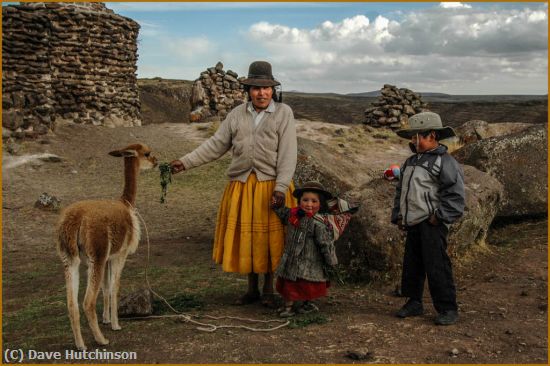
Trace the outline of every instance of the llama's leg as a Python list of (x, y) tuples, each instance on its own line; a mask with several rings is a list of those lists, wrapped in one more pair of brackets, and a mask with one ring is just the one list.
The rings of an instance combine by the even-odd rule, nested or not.
[(76, 347), (80, 350), (87, 350), (82, 337), (80, 325), (80, 318), (78, 302), (79, 276), (79, 270), (80, 258), (76, 257), (64, 263), (67, 297), (67, 304), (71, 326), (75, 340)]
[(109, 342), (103, 335), (99, 327), (96, 310), (96, 302), (106, 266), (106, 260), (94, 262), (90, 261), (88, 269), (88, 279), (87, 288), (84, 300), (84, 311), (96, 342), (100, 345), (107, 345)]
[(121, 255), (116, 257), (111, 260), (112, 265), (111, 282), (111, 328), (114, 330), (120, 330), (121, 328), (119, 324), (118, 317), (118, 303), (120, 284), (120, 280), (122, 272), (126, 259), (126, 255), (121, 253)]
[(103, 304), (104, 303), (102, 320), (103, 324), (108, 324), (111, 322), (110, 313), (110, 306), (111, 282), (110, 278), (111, 272), (111, 262), (107, 261), (106, 267), (104, 273), (102, 284)]

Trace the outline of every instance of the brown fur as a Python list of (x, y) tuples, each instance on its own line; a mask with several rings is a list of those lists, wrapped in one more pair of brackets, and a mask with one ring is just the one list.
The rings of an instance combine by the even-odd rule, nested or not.
[(100, 346), (110, 343), (103, 335), (98, 325), (96, 310), (96, 303), (100, 286), (102, 290), (104, 302), (103, 323), (111, 323), (112, 330), (121, 330), (118, 320), (118, 298), (120, 278), (127, 255), (135, 252), (140, 238), (139, 223), (134, 211), (137, 175), (140, 169), (150, 169), (157, 165), (157, 159), (150, 154), (150, 149), (144, 144), (133, 144), (123, 149), (110, 152), (111, 156), (124, 157), (124, 190), (120, 200), (98, 200), (80, 201), (69, 206), (62, 212), (57, 229), (57, 251), (63, 263), (67, 290), (67, 304), (72, 328), (77, 348), (81, 350), (86, 349), (80, 330), (80, 317), (78, 305), (79, 266), (81, 256), (87, 260), (88, 268), (88, 282), (83, 305), (85, 314), (95, 339)]

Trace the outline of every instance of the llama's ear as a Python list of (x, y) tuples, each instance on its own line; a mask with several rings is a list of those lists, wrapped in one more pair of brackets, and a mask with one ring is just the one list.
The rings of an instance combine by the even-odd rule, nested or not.
[(117, 157), (134, 157), (138, 156), (137, 151), (132, 149), (126, 149), (124, 150), (117, 150), (109, 152), (109, 155)]

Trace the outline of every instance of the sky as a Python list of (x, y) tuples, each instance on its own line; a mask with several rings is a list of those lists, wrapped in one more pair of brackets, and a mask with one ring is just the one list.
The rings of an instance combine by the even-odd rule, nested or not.
[(174, 79), (196, 80), (201, 72), (221, 61), (225, 70), (230, 69), (245, 77), (249, 64), (257, 59), (272, 62), (274, 75), (286, 91), (351, 93), (378, 90), (386, 83), (422, 92), (439, 92), (453, 94), (548, 94), (548, 3), (504, 2), (481, 3), (437, 2), (378, 3), (361, 2), (241, 3), (107, 2), (106, 6), (121, 15), (131, 18), (140, 24), (138, 74), (140, 78), (158, 77)]

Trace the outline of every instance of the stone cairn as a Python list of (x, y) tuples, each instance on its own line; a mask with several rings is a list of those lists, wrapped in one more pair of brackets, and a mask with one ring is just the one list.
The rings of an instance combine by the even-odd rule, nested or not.
[(240, 104), (247, 101), (247, 94), (244, 89), (244, 85), (239, 82), (245, 78), (243, 77), (239, 78), (237, 73), (231, 70), (224, 72), (222, 63), (218, 62), (215, 67), (211, 67), (201, 73), (199, 78), (194, 81), (191, 98), (191, 103), (190, 122), (197, 122), (204, 121), (212, 117), (222, 119), (235, 107)]
[(132, 126), (141, 125), (140, 105), (136, 73), (138, 24), (132, 20), (118, 15), (101, 3), (22, 3), (2, 7), (3, 31), (2, 57), (3, 111), (3, 136), (7, 133), (17, 137), (32, 137), (55, 129), (55, 124), (67, 122), (111, 126)]
[(424, 111), (428, 111), (427, 104), (422, 101), (421, 95), (406, 88), (398, 88), (392, 85), (386, 84), (381, 90), (381, 94), (376, 101), (372, 103), (372, 107), (365, 109), (365, 119), (364, 123), (373, 127), (389, 127), (394, 130), (408, 126), (408, 118), (413, 115)]

